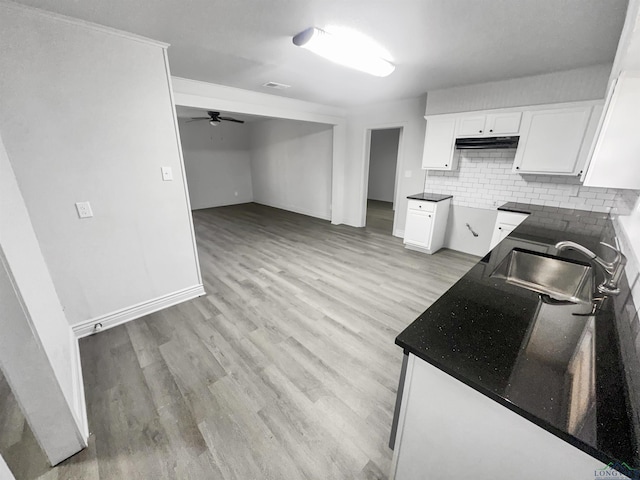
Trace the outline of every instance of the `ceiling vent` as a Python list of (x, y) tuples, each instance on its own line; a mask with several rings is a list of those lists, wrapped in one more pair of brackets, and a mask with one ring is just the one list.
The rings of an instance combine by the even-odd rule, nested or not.
[(274, 82), (268, 82), (262, 85), (264, 87), (276, 89), (286, 89), (291, 87), (290, 85)]

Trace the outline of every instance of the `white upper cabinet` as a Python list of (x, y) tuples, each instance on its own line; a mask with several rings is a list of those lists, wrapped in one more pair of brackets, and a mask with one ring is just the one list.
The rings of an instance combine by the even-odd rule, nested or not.
[(606, 110), (599, 134), (595, 142), (590, 164), (584, 179), (584, 185), (589, 186), (634, 189), (640, 189), (640, 131), (639, 127), (640, 97), (640, 72), (633, 75), (624, 72), (617, 81), (615, 85)]
[(522, 112), (508, 112), (506, 113), (499, 113), (469, 116), (459, 118), (457, 123), (456, 134), (456, 138), (475, 137), (487, 137), (509, 135), (518, 135), (522, 116)]
[(590, 138), (586, 138), (589, 127), (593, 109), (593, 104), (574, 107), (527, 111), (523, 116), (519, 143), (515, 158), (513, 171), (520, 173), (552, 174), (559, 175), (574, 175), (579, 174), (586, 160), (590, 146)]
[(509, 112), (511, 113), (491, 114), (487, 115), (487, 118), (485, 132), (489, 136), (517, 135), (520, 131), (520, 127), (522, 115), (522, 112)]
[(422, 163), (422, 169), (447, 170), (451, 170), (456, 167), (454, 163), (455, 132), (456, 122), (455, 118), (448, 118), (428, 117), (427, 122)]
[(460, 118), (458, 121), (456, 136), (461, 138), (468, 137), (479, 136), (483, 136), (485, 128), (486, 119), (486, 115), (482, 115), (478, 116), (473, 116)]

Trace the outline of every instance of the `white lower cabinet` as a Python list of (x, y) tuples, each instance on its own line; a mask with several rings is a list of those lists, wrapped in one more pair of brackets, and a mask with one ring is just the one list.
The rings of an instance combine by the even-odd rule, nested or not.
[(505, 238), (519, 225), (528, 217), (528, 214), (514, 212), (500, 211), (499, 210), (490, 245), (490, 251)]
[[(601, 462), (472, 388), (412, 354), (409, 354), (395, 443), (391, 478), (398, 480), (444, 479), (454, 477), (499, 480), (536, 480), (547, 478), (574, 480), (593, 479), (595, 471), (606, 466)], [(620, 474), (617, 478), (628, 478)]]
[(409, 199), (404, 236), (404, 243), (406, 248), (425, 252), (431, 254), (442, 248), (447, 224), (449, 208), (451, 199), (447, 199), (437, 202)]

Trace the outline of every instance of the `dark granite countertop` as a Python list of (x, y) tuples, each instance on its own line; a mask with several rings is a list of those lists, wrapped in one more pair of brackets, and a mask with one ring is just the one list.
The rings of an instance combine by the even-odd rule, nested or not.
[[(606, 464), (624, 462), (635, 467), (640, 465), (637, 429), (632, 420), (634, 416), (626, 388), (624, 364), (621, 359), (615, 317), (625, 310), (615, 303), (631, 299), (625, 281), (620, 296), (606, 298), (594, 315), (590, 305), (546, 302), (535, 292), (509, 284), (490, 275), (514, 247), (556, 256), (555, 243), (564, 240), (576, 241), (607, 259), (607, 253), (599, 244), (600, 240), (612, 244), (614, 233), (608, 214), (522, 204), (510, 203), (502, 206), (500, 210), (530, 213), (529, 217), (397, 337), (396, 344), (568, 442)], [(585, 256), (567, 249), (558, 256), (585, 262)], [(602, 280), (602, 274), (596, 269), (596, 285)]]
[(433, 193), (424, 192), (411, 195), (406, 197), (409, 199), (426, 201), (435, 202), (439, 202), (453, 197), (451, 195), (435, 194)]

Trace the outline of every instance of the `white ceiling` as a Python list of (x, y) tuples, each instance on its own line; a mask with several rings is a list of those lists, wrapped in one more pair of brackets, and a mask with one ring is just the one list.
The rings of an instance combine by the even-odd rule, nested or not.
[[(612, 62), (626, 11), (627, 0), (259, 0), (17, 0), (22, 3), (98, 23), (170, 43), (169, 56), (172, 75), (339, 106), (348, 106), (418, 96), (433, 89), (544, 73)], [(389, 51), (397, 68), (388, 78), (377, 78), (333, 64), (292, 44), (291, 37), (309, 26), (323, 27), (331, 24), (352, 27), (371, 37)], [(266, 89), (260, 86), (269, 80), (293, 86), (287, 90)]]

